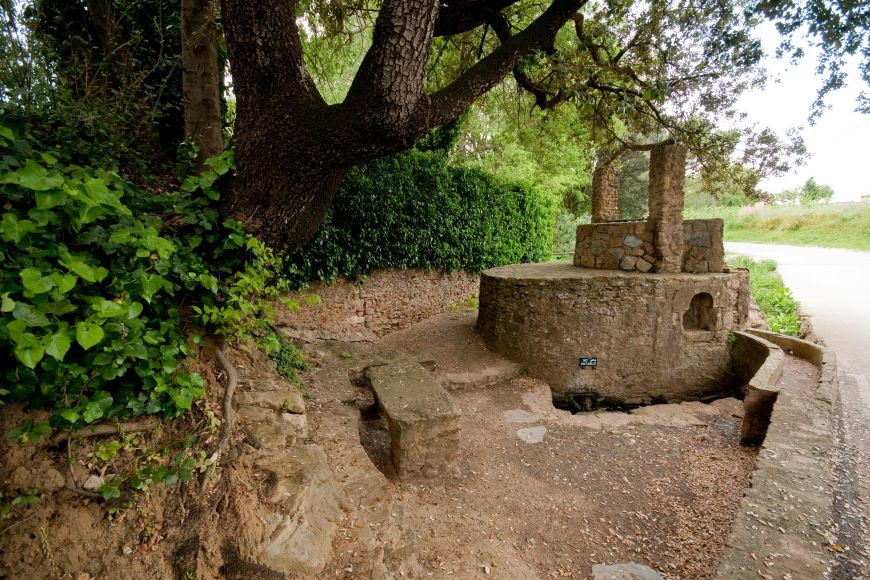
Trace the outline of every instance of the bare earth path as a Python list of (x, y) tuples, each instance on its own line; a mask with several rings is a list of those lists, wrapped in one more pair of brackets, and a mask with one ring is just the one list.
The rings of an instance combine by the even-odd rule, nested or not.
[(870, 578), (870, 253), (847, 250), (743, 243), (726, 243), (726, 250), (759, 258), (775, 259), (785, 283), (800, 303), (802, 311), (811, 316), (815, 332), (838, 355), (841, 392), (838, 441), (840, 455), (837, 467), (838, 488), (835, 498), (841, 529), (837, 541), (849, 547), (834, 572), (834, 578)]

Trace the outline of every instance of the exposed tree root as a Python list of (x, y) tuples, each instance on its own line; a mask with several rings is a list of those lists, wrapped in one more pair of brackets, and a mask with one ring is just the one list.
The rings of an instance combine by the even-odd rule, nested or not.
[(215, 357), (217, 361), (227, 374), (227, 380), (225, 388), (223, 403), (223, 411), (224, 417), (222, 429), (222, 434), (218, 444), (215, 461), (209, 466), (203, 478), (201, 490), (205, 491), (212, 476), (216, 465), (220, 460), (229, 442), (233, 428), (233, 417), (232, 400), (238, 381), (238, 372), (226, 358), (224, 351), (224, 344), (222, 343), (215, 348)]
[(89, 437), (127, 433), (152, 431), (160, 425), (161, 421), (155, 417), (151, 417), (143, 419), (135, 420), (122, 423), (102, 423), (86, 427), (78, 431), (65, 430), (56, 434), (49, 440), (49, 446), (55, 446), (71, 438)]

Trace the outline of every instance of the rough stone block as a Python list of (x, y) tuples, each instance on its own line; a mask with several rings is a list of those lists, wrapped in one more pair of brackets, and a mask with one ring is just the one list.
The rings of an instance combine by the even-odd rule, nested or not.
[(590, 245), (590, 250), (593, 255), (598, 256), (606, 252), (609, 248), (609, 244), (605, 241), (596, 239)]
[(300, 414), (305, 412), (305, 405), (302, 397), (296, 390), (286, 390), (284, 391), (244, 391), (236, 393), (234, 398), (235, 402), (238, 406), (250, 406), (270, 409), (277, 412), (278, 411)]
[(631, 235), (626, 235), (623, 240), (623, 245), (627, 246), (631, 248), (640, 248), (643, 244), (643, 240), (637, 236)]
[(379, 405), (386, 418), (390, 432), (392, 457), (400, 477), (431, 476), (454, 472), (459, 458), (460, 409), (446, 392), (424, 368), (412, 361), (366, 368), (365, 379), (374, 392)]
[(625, 270), (634, 270), (637, 262), (637, 257), (631, 256), (626, 256), (620, 261), (619, 265), (620, 269)]

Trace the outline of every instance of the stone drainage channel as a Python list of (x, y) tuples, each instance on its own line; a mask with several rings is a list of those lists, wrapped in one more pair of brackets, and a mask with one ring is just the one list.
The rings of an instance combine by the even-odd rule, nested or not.
[[(686, 402), (679, 404), (625, 405), (586, 393), (554, 396), (551, 400), (530, 394), (522, 396), (527, 409), (511, 409), (502, 413), (506, 422), (516, 426), (516, 437), (529, 446), (542, 443), (547, 435), (547, 422), (555, 420), (597, 429), (634, 423), (680, 426), (704, 424), (697, 417), (713, 409), (743, 417), (742, 441), (749, 444), (763, 443), (751, 483), (741, 504), (716, 575), (720, 578), (822, 578), (830, 573), (836, 539), (831, 534), (832, 505), (829, 473), (832, 459), (832, 407), (837, 395), (835, 356), (811, 343), (769, 332), (735, 333), (735, 369), (739, 379), (745, 383), (743, 403), (731, 397), (705, 402)], [(436, 451), (402, 448), (394, 421), (385, 415), (376, 395), (361, 405), (360, 441), (373, 463), (390, 479), (403, 478), (403, 472), (393, 458), (397, 452), (430, 459), (429, 471), (406, 474), (412, 478), (450, 471), (455, 464), (454, 445), (437, 441), (444, 429), (431, 430), (432, 437), (423, 445), (435, 445)], [(808, 361), (820, 369), (821, 377), (815, 388), (793, 388), (786, 353)], [(607, 578), (623, 568), (654, 578), (655, 571), (642, 565), (627, 564), (614, 566), (595, 566), (595, 577)], [(405, 364), (399, 375), (411, 374), (414, 381), (424, 381), (425, 370), (417, 364)], [(378, 373), (388, 382), (395, 379), (394, 371)], [(406, 412), (410, 402), (404, 399), (396, 403)], [(410, 406), (426, 406), (426, 401), (411, 402)], [(424, 469), (421, 460), (412, 469)]]

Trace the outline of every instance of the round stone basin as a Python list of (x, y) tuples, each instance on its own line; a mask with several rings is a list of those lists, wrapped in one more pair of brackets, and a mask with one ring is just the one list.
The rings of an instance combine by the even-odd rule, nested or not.
[(481, 276), (479, 314), (476, 326), (489, 348), (524, 365), (528, 374), (548, 382), (556, 397), (604, 401), (608, 404), (642, 405), (652, 402), (673, 402), (720, 397), (734, 389), (728, 341), (729, 332), (746, 326), (749, 300), (748, 273), (744, 271), (704, 274), (666, 274), (587, 269), (564, 263), (508, 265), (484, 271)]

